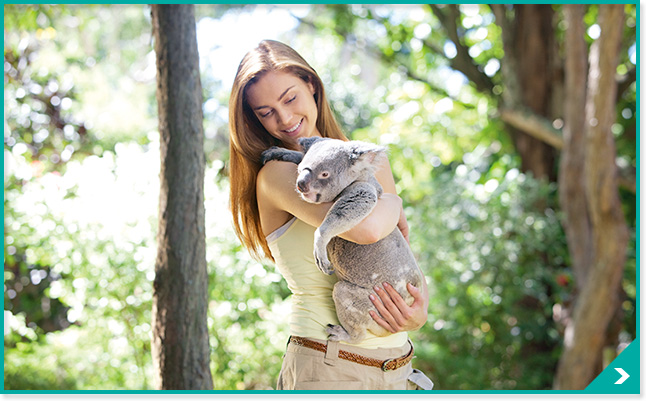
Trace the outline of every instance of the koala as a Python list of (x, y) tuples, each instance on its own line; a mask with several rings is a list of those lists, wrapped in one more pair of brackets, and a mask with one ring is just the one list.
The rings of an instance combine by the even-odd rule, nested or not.
[(384, 191), (374, 175), (380, 163), (386, 156), (386, 148), (359, 141), (347, 141), (317, 137), (299, 139), (302, 152), (273, 147), (263, 152), (261, 160), (263, 164), (273, 160), (289, 161), (298, 165), (297, 190), (305, 201), (313, 203), (334, 202), (321, 225), (315, 230), (314, 257), (317, 267), (325, 274), (330, 275), (336, 272), (338, 280), (333, 289), (333, 296), (340, 325), (329, 324), (327, 330), (330, 340), (357, 343), (364, 339), (368, 330), (378, 337), (391, 334), (375, 322), (368, 313), (375, 308), (368, 299), (375, 286), (387, 282), (400, 293), (409, 306), (413, 300), (405, 285), (409, 283), (419, 288), (424, 279), (411, 250), (400, 230), (396, 227), (388, 236), (373, 244), (361, 245), (343, 239), (337, 236), (349, 230), (368, 216)]

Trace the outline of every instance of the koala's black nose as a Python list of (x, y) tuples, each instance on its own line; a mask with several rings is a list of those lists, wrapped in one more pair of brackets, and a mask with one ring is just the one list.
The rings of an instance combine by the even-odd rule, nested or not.
[(302, 179), (297, 181), (297, 187), (300, 192), (305, 193), (308, 191), (308, 185), (307, 180)]
[(309, 184), (311, 175), (311, 171), (307, 168), (302, 171), (299, 174), (297, 178), (297, 182), (296, 183), (298, 191), (302, 193), (307, 193), (309, 190)]

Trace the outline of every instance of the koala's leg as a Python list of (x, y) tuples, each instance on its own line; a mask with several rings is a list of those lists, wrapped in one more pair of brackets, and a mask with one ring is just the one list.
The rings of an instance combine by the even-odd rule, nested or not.
[(272, 160), (286, 161), (298, 164), (302, 161), (303, 157), (303, 153), (301, 152), (290, 150), (274, 146), (264, 151), (261, 155), (261, 162), (263, 165)]
[(330, 275), (334, 270), (328, 258), (327, 251), (327, 245), (332, 238), (351, 229), (364, 219), (372, 210), (377, 202), (378, 196), (378, 191), (372, 184), (365, 182), (355, 182), (342, 191), (330, 209), (321, 225), (315, 232), (314, 255), (317, 265), (322, 272)]
[(369, 314), (369, 310), (374, 310), (374, 307), (368, 298), (371, 293), (371, 289), (364, 288), (345, 281), (340, 281), (335, 284), (333, 291), (333, 297), (335, 304), (337, 316), (341, 325), (328, 325), (327, 331), (330, 340), (337, 341), (343, 341), (349, 343), (358, 343), (364, 339), (366, 335), (366, 331), (370, 331), (377, 336), (384, 336), (390, 333), (378, 325)]

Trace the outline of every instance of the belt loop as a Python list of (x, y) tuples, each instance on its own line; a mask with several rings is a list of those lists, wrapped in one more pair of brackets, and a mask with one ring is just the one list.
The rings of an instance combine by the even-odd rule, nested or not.
[(338, 359), (339, 345), (339, 341), (335, 341), (327, 340), (327, 347), (324, 359), (324, 363), (330, 366), (335, 366)]

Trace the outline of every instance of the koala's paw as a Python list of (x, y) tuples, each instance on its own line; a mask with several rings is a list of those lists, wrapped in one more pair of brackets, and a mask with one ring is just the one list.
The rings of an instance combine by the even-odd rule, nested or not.
[(282, 160), (283, 155), (285, 150), (275, 146), (272, 146), (272, 147), (261, 153), (261, 162), (263, 165), (272, 160)]
[(340, 325), (336, 325), (328, 324), (326, 331), (328, 334), (328, 339), (332, 341), (349, 341), (351, 338), (347, 331)]
[(329, 260), (328, 261), (327, 252), (325, 248), (322, 249), (322, 251), (317, 247), (315, 247), (314, 252), (314, 256), (316, 264), (320, 271), (327, 275), (333, 274), (335, 269)]

